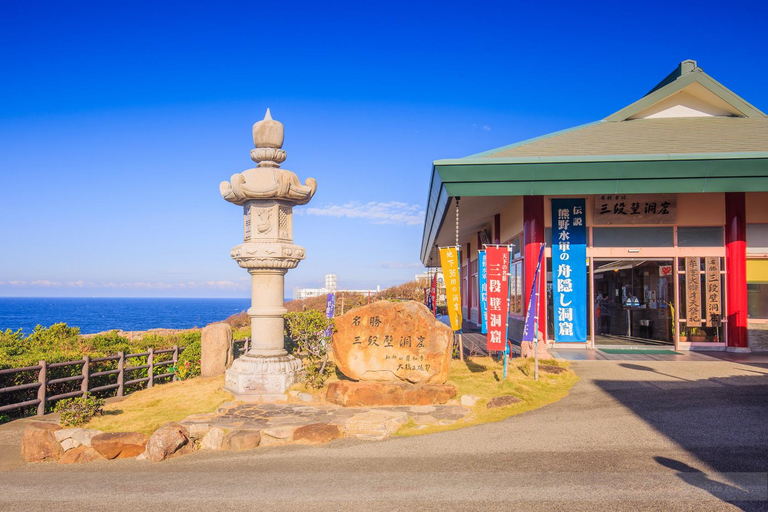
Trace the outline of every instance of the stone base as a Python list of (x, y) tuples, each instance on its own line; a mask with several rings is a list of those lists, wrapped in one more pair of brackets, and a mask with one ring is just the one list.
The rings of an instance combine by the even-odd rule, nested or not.
[(296, 376), (302, 365), (300, 360), (291, 355), (264, 357), (247, 354), (233, 361), (231, 368), (227, 369), (224, 390), (233, 394), (238, 401), (257, 402), (270, 402), (283, 401), (287, 399), (286, 393), (288, 389), (296, 380)]
[(431, 405), (445, 403), (457, 394), (457, 389), (451, 385), (429, 385), (402, 383), (388, 383), (364, 381), (359, 382), (347, 381), (337, 381), (329, 384), (326, 399), (329, 403), (333, 403), (346, 407), (369, 406)]

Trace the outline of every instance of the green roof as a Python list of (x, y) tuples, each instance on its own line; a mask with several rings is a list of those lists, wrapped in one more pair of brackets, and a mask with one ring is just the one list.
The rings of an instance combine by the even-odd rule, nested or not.
[[(603, 120), (462, 158), (434, 161), (422, 243), (422, 261), (427, 264), (429, 254), (442, 225), (451, 196), (498, 196), (639, 193), (676, 193), (754, 191), (768, 191), (768, 117), (707, 75), (692, 61), (685, 61), (644, 97)], [(730, 113), (725, 116), (654, 118), (632, 119), (675, 95), (693, 89)]]

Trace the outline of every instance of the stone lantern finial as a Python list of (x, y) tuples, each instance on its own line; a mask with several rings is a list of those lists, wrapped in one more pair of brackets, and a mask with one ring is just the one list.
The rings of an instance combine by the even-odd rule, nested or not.
[(273, 120), (269, 108), (268, 108), (263, 120), (255, 123), (252, 130), (255, 149), (251, 150), (251, 156), (252, 160), (258, 163), (258, 167), (279, 167), (282, 162), (286, 159), (286, 155), (285, 151), (281, 149), (284, 141), (284, 129), (283, 124), (278, 121)]

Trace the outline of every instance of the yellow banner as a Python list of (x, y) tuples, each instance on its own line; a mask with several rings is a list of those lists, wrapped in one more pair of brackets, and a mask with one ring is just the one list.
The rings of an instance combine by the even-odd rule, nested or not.
[(748, 283), (768, 283), (768, 259), (748, 259), (746, 263), (746, 275)]
[(456, 247), (440, 248), (440, 257), (446, 290), (447, 310), (450, 320), (451, 327), (453, 331), (461, 330), (462, 322), (462, 317), (460, 287), (459, 252)]

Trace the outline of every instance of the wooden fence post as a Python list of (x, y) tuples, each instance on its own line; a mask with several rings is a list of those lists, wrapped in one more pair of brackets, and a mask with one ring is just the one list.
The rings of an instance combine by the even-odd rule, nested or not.
[(174, 373), (172, 377), (172, 382), (176, 382), (177, 380), (177, 374), (175, 370), (176, 370), (178, 362), (179, 350), (179, 349), (178, 345), (174, 345), (173, 357), (172, 361), (173, 361), (172, 367), (174, 368)]
[(117, 382), (118, 386), (117, 391), (117, 396), (121, 398), (124, 394), (124, 374), (125, 356), (124, 352), (120, 351), (117, 356), (119, 356), (117, 369), (119, 370), (117, 376)]
[(40, 384), (37, 398), (41, 401), (38, 405), (37, 415), (44, 415), (45, 413), (46, 396), (47, 380), (47, 365), (45, 360), (39, 361), (40, 368), (38, 380)]
[(153, 347), (148, 349), (147, 363), (149, 367), (148, 370), (148, 375), (147, 388), (152, 388), (154, 384), (154, 351)]
[(90, 361), (90, 357), (86, 354), (83, 359), (83, 364), (82, 373), (83, 379), (81, 383), (81, 391), (84, 396), (88, 392), (89, 386)]

